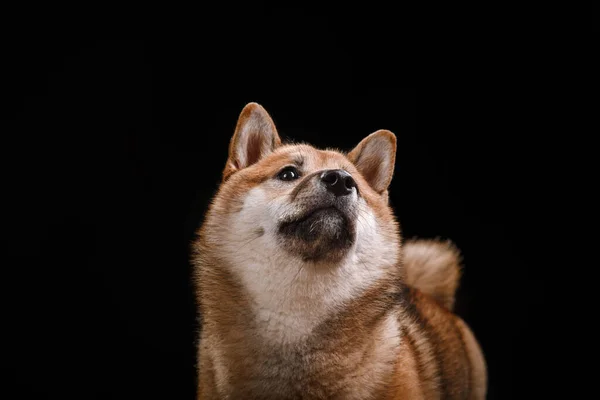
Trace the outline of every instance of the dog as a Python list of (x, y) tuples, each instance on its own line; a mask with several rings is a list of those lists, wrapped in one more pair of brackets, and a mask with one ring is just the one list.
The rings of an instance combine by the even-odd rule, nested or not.
[(480, 345), (465, 322), (452, 312), (462, 267), (459, 250), (449, 240), (402, 240), (400, 228), (388, 201), (396, 154), (396, 135), (381, 129), (367, 136), (350, 152), (318, 149), (307, 144), (283, 144), (271, 117), (261, 105), (249, 102), (240, 113), (232, 139), (221, 182), (191, 248), (201, 327), (198, 348), (198, 399), (485, 399), (487, 387), (486, 363)]

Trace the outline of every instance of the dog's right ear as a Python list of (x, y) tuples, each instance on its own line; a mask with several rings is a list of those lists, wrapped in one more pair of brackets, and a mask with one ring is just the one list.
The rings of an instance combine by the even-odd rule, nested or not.
[(223, 181), (225, 181), (230, 175), (255, 163), (270, 153), (282, 143), (271, 118), (265, 109), (257, 103), (249, 103), (244, 107), (239, 116), (234, 134), (230, 142), (229, 151), (229, 156), (223, 174)]

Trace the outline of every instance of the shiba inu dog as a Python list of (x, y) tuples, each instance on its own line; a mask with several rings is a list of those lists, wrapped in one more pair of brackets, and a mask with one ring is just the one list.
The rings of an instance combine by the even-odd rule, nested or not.
[(396, 138), (390, 131), (380, 130), (367, 136), (350, 153), (318, 149), (306, 144), (282, 144), (270, 115), (259, 105), (251, 102), (241, 112), (230, 145), (221, 185), (208, 210), (193, 249), (201, 327), (198, 364), (198, 399), (485, 399), (487, 387), (486, 365), (480, 347), (470, 329), (452, 310), (460, 274), (459, 253), (451, 243), (429, 240), (402, 241), (398, 224), (388, 203), (388, 189), (395, 168)]

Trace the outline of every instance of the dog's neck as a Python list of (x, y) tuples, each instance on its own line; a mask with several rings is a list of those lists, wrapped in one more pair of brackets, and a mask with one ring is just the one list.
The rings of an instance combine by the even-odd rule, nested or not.
[(253, 310), (248, 310), (254, 315), (259, 334), (267, 341), (275, 343), (292, 343), (306, 339), (319, 324), (342, 309), (348, 302), (359, 297), (369, 288), (390, 275), (390, 269), (398, 266), (383, 257), (366, 257), (364, 253), (353, 248), (349, 255), (336, 265), (325, 265), (317, 263), (309, 263), (280, 254), (265, 257), (260, 254), (245, 254), (245, 262), (234, 267), (235, 273), (241, 281), (241, 285), (248, 295)]
[[(354, 264), (349, 261), (335, 267), (301, 262), (285, 264), (274, 269), (272, 273), (257, 279), (251, 278), (255, 266), (250, 263), (246, 266), (248, 274), (244, 274), (244, 285), (250, 296), (259, 332), (267, 341), (279, 343), (292, 343), (307, 339), (314, 329), (327, 318), (343, 308), (345, 303), (361, 295), (369, 283), (373, 283), (384, 274), (376, 269)], [(358, 268), (364, 269), (361, 273), (357, 273)]]

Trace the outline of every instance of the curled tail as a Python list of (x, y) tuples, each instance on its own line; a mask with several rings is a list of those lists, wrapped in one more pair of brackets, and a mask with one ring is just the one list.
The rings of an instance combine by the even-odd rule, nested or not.
[(407, 284), (433, 297), (442, 305), (452, 311), (454, 305), (455, 296), (462, 270), (461, 265), (461, 257), (459, 252), (452, 242), (446, 241), (418, 239), (406, 241), (403, 247), (405, 276)]

